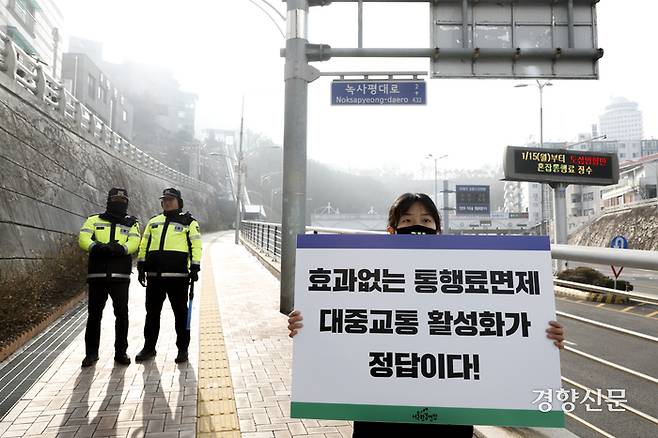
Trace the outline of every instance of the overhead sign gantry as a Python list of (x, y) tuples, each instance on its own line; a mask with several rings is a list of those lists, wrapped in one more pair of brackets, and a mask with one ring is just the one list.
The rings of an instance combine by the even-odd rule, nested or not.
[(477, 0), (442, 0), (431, 2), (431, 43), (435, 53), (431, 60), (431, 78), (533, 78), (598, 79), (598, 60), (604, 52), (597, 47), (597, 35), (595, 6), (598, 1), (586, 0)]
[(286, 0), (287, 10), (286, 47), (281, 52), (285, 59), (284, 174), (283, 178), (282, 233), (281, 311), (287, 314), (293, 307), (296, 240), (297, 235), (305, 233), (308, 84), (322, 74), (308, 62), (326, 61), (335, 57), (429, 58), (432, 78), (501, 78), (598, 79), (598, 61), (603, 55), (603, 50), (598, 48), (595, 6), (598, 0), (402, 0), (400, 4), (418, 2), (429, 3), (431, 40), (428, 48), (363, 48), (362, 41), (363, 2), (392, 2), (388, 0), (332, 0), (336, 2), (358, 3), (358, 43), (356, 48), (333, 48), (326, 44), (311, 44), (308, 40), (308, 7), (330, 5), (331, 0)]

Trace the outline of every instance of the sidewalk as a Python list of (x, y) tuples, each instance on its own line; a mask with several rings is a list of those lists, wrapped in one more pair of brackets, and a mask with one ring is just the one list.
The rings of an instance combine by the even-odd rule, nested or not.
[(229, 357), (241, 434), (243, 438), (289, 437), (340, 438), (352, 436), (351, 422), (322, 420), (302, 420), (289, 418), (290, 400), (292, 341), (287, 335), (286, 317), (279, 313), (279, 281), (268, 271), (241, 245), (233, 244), (233, 235), (222, 235), (212, 249), (215, 279), (225, 340)]
[[(178, 365), (173, 362), (176, 355), (174, 320), (171, 308), (166, 302), (163, 307), (160, 336), (155, 360), (137, 365), (133, 358), (143, 345), (144, 304), (145, 300), (144, 289), (137, 282), (135, 277), (131, 283), (129, 309), (130, 321), (128, 353), (134, 363), (127, 367), (114, 364), (114, 317), (110, 298), (106, 304), (102, 322), (100, 360), (91, 368), (81, 369), (80, 365), (85, 353), (84, 344), (84, 331), (71, 342), (32, 387), (8, 413), (0, 423), (0, 437), (60, 437), (64, 438), (115, 437), (190, 438), (196, 434), (198, 336), (193, 335), (190, 347), (190, 363)], [(198, 333), (198, 317), (193, 319), (193, 333)]]
[[(173, 314), (169, 305), (164, 304), (156, 360), (135, 364), (134, 355), (143, 347), (144, 289), (133, 279), (130, 291), (130, 307), (129, 354), (134, 362), (128, 367), (115, 365), (113, 358), (114, 316), (109, 298), (104, 311), (99, 362), (93, 367), (81, 369), (80, 364), (84, 356), (84, 333), (79, 334), (0, 423), (0, 437), (119, 437), (180, 438), (197, 436), (288, 437), (351, 437), (352, 430), (350, 422), (289, 419), (292, 342), (287, 336), (286, 318), (278, 312), (279, 283), (244, 247), (233, 244), (233, 233), (218, 233), (205, 238), (204, 255), (213, 266), (205, 265), (196, 291), (189, 364), (177, 365)], [(197, 403), (203, 407), (204, 390), (210, 395), (224, 394), (224, 401), (234, 397), (240, 431), (214, 432), (203, 433), (207, 427), (215, 427), (213, 416), (218, 412), (197, 411)], [(225, 363), (227, 354), (230, 372), (228, 388), (215, 383), (221, 378), (208, 362)], [(207, 328), (221, 323), (211, 315), (217, 311), (216, 297), (222, 325), (211, 333)], [(199, 369), (199, 337), (204, 345), (204, 365)], [(217, 410), (222, 404), (211, 397), (207, 405)], [(199, 312), (202, 301), (206, 307)]]

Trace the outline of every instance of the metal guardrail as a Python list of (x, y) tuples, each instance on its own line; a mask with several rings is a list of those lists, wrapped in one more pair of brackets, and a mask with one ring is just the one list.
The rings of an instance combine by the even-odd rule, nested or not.
[[(555, 259), (609, 265), (622, 265), (626, 267), (658, 271), (658, 252), (652, 251), (595, 247), (588, 247), (572, 245), (551, 244), (551, 257)], [(244, 237), (253, 244), (275, 260), (279, 261), (281, 252), (281, 224), (255, 221), (242, 221)], [(385, 234), (385, 232), (348, 229), (316, 227), (306, 227), (307, 232), (338, 234)], [(610, 289), (605, 292), (621, 293)], [(632, 294), (637, 297), (645, 297), (641, 294)]]
[[(243, 238), (252, 244), (257, 248), (266, 256), (277, 262), (281, 261), (281, 243), (282, 225), (278, 223), (274, 223), (253, 221), (241, 221), (241, 229)], [(385, 232), (335, 228), (313, 227), (306, 227), (307, 233), (324, 234), (385, 234)]]
[(40, 63), (12, 41), (8, 35), (0, 31), (0, 70), (7, 76), (42, 102), (81, 132), (86, 133), (92, 137), (101, 145), (127, 157), (133, 162), (164, 177), (199, 188), (203, 187), (204, 183), (172, 168), (152, 157), (129, 142), (103, 122), (94, 112), (79, 101), (60, 83), (45, 71)]
[(281, 224), (249, 221), (241, 221), (241, 229), (242, 237), (252, 244), (268, 257), (277, 262), (281, 261), (281, 233), (282, 229)]
[(614, 294), (619, 296), (623, 296), (632, 300), (658, 305), (658, 296), (654, 296), (637, 292), (632, 292), (613, 289), (592, 285), (569, 281), (566, 280), (554, 279), (554, 283), (555, 285), (584, 291), (605, 294)]
[(551, 257), (555, 259), (607, 265), (622, 265), (626, 267), (642, 269), (654, 271), (658, 271), (658, 252), (653, 251), (594, 247), (571, 245), (551, 244)]

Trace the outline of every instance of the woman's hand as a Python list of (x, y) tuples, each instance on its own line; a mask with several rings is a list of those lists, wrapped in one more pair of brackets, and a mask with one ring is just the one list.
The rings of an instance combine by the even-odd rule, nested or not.
[(294, 336), (298, 334), (298, 330), (302, 328), (303, 324), (301, 322), (303, 318), (299, 310), (294, 310), (289, 314), (288, 323), (289, 337), (293, 338)]
[(551, 339), (556, 347), (560, 349), (564, 349), (565, 331), (563, 326), (559, 322), (555, 321), (549, 321), (549, 326), (546, 330), (547, 338)]

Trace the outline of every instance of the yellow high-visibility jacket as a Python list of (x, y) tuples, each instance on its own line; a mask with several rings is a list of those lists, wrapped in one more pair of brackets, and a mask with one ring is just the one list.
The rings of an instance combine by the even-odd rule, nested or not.
[(201, 236), (198, 223), (189, 213), (179, 214), (169, 217), (164, 214), (160, 214), (151, 218), (146, 226), (140, 244), (138, 261), (143, 267), (148, 277), (187, 277), (190, 270), (200, 271), (201, 254), (202, 250), (201, 241)]
[[(83, 225), (79, 234), (79, 244), (82, 249), (89, 252), (88, 274), (87, 281), (104, 280), (123, 282), (129, 281), (132, 267), (132, 260), (131, 255), (137, 252), (140, 240), (140, 233), (139, 224), (136, 218), (132, 216), (126, 216), (120, 221), (104, 213), (90, 216)], [(107, 244), (115, 240), (124, 249), (124, 253), (112, 255), (93, 251), (94, 246), (101, 244)]]

